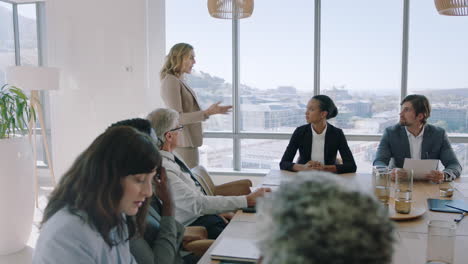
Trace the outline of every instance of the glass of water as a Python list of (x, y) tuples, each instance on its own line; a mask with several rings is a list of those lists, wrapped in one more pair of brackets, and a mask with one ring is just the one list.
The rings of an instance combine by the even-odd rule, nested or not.
[(448, 181), (450, 182), (441, 181), (443, 182), (439, 183), (439, 192), (441, 197), (452, 197), (454, 192), (454, 187), (453, 182)]
[(413, 170), (407, 169), (398, 168), (393, 171), (395, 178), (395, 212), (403, 214), (409, 214), (411, 210), (412, 202), (413, 180)]
[(382, 204), (387, 205), (388, 205), (389, 200), (390, 196), (390, 172), (388, 168), (386, 167), (374, 167), (373, 170), (373, 177), (374, 193), (377, 198)]
[(426, 264), (453, 264), (453, 260), (455, 244), (456, 232), (456, 226), (454, 222), (445, 221), (441, 220), (431, 220), (428, 225), (427, 256), (426, 260)]

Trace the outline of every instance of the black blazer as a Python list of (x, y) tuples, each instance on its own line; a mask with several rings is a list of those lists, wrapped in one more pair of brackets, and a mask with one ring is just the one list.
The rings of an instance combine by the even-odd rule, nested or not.
[[(347, 141), (342, 130), (328, 123), (327, 124), (327, 129), (325, 137), (324, 152), (324, 161), (325, 165), (336, 165), (337, 172), (338, 174), (343, 173), (355, 172), (357, 168), (351, 151), (348, 146)], [(312, 138), (313, 137), (311, 124), (307, 124), (297, 128), (294, 132), (280, 162), (280, 169), (285, 170), (293, 171), (292, 168), (294, 164), (293, 159), (299, 149), (299, 157), (298, 164), (304, 164), (311, 160)], [(336, 164), (336, 158), (338, 150), (344, 163), (342, 164)]]

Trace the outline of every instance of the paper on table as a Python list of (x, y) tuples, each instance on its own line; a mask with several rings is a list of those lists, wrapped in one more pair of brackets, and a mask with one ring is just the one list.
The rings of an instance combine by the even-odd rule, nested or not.
[(413, 159), (406, 158), (405, 157), (403, 169), (412, 169), (414, 172), (414, 179), (424, 179), (424, 176), (432, 170), (437, 170), (437, 165), (438, 167), (439, 160), (433, 159)]
[(260, 253), (256, 245), (255, 246), (256, 241), (247, 239), (234, 238), (224, 237), (214, 248), (211, 253), (211, 258), (215, 260), (229, 260), (244, 263), (256, 263), (260, 256)]

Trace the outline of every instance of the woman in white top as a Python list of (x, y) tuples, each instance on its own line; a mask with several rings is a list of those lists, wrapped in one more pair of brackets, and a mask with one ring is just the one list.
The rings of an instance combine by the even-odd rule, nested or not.
[[(331, 98), (325, 95), (316, 95), (307, 103), (306, 118), (307, 124), (296, 128), (285, 151), (280, 163), (280, 168), (283, 170), (297, 171), (308, 170), (322, 170), (337, 173), (347, 173), (356, 171), (356, 165), (351, 151), (342, 130), (333, 126), (327, 122), (328, 119), (336, 117), (339, 111)], [(293, 161), (294, 157), (299, 149), (299, 158), (296, 164)], [(342, 159), (342, 163), (337, 162), (337, 156), (338, 150)]]
[(69, 264), (86, 263), (118, 263), (127, 264), (136, 262), (129, 250), (129, 239), (136, 235), (143, 236), (145, 220), (149, 203), (149, 198), (152, 194), (152, 182), (157, 168), (161, 163), (161, 158), (151, 138), (127, 126), (119, 126), (108, 130), (97, 138), (75, 161), (72, 166), (61, 179), (58, 185), (51, 194), (48, 204), (45, 209), (41, 227), (41, 231), (33, 257), (33, 264), (46, 264), (65, 263)]
[(213, 115), (218, 114), (227, 114), (232, 107), (231, 105), (221, 106), (219, 102), (213, 104), (205, 110), (202, 110), (195, 93), (184, 80), (184, 75), (191, 73), (194, 64), (196, 63), (194, 49), (190, 44), (184, 43), (178, 43), (172, 47), (167, 57), (160, 74), (161, 82), (161, 95), (167, 107), (177, 111), (180, 115), (180, 123), (184, 128), (180, 134), (179, 145), (175, 151), (181, 156), (189, 167), (192, 168), (199, 165), (199, 160), (198, 147), (203, 144), (202, 126), (201, 122)]

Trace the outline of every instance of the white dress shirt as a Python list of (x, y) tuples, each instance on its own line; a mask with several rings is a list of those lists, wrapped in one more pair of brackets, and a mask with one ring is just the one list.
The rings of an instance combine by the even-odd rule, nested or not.
[(160, 150), (162, 157), (162, 165), (165, 167), (168, 179), (169, 186), (172, 193), (175, 206), (175, 219), (186, 226), (193, 222), (202, 215), (211, 214), (216, 214), (237, 209), (240, 208), (247, 207), (247, 200), (246, 196), (209, 196), (205, 195), (192, 179), (189, 173), (184, 172), (175, 161), (174, 154), (166, 151)]
[(421, 149), (423, 138), (425, 126), (423, 126), (423, 128), (419, 134), (420, 135), (415, 136), (410, 132), (408, 131), (407, 127), (405, 127), (408, 137), (409, 144), (411, 157), (413, 159), (420, 159), (422, 158), (421, 153)]
[(325, 137), (327, 129), (327, 125), (325, 128), (322, 132), (321, 134), (317, 134), (313, 128), (312, 124), (311, 123), (312, 135), (312, 141), (311, 156), (311, 160), (321, 162), (319, 163), (324, 164), (324, 153)]

